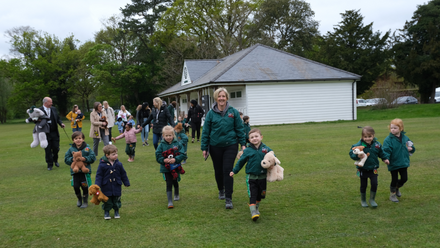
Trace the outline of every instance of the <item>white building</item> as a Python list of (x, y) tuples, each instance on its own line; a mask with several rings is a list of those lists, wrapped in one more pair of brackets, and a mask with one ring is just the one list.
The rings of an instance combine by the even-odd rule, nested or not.
[[(181, 82), (160, 93), (159, 96), (169, 101), (170, 97), (176, 98), (181, 112), (188, 112), (190, 100), (194, 99), (198, 100), (199, 104), (208, 103), (210, 108), (214, 101), (212, 97), (215, 90), (220, 87), (226, 88), (230, 94), (229, 104), (246, 115), (250, 116), (252, 125), (259, 125), (347, 120), (357, 120), (356, 101), (356, 82), (361, 76), (313, 61), (263, 45), (258, 44), (221, 59), (213, 60), (185, 60)], [(209, 95), (208, 101), (202, 101)]]

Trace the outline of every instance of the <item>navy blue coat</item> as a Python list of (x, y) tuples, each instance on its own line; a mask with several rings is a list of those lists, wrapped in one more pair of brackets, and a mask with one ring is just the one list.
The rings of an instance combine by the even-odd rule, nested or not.
[(121, 196), (121, 188), (122, 182), (126, 186), (131, 186), (125, 170), (122, 164), (119, 160), (116, 160), (113, 165), (108, 161), (107, 157), (103, 156), (100, 161), (96, 174), (95, 180), (95, 184), (99, 186), (103, 194), (107, 196)]

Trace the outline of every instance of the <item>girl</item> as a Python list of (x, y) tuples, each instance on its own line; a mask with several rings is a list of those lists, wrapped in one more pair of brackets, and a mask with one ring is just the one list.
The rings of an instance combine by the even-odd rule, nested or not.
[[(72, 169), (70, 169), (70, 173), (72, 177), (72, 185), (78, 200), (77, 203), (77, 207), (84, 208), (88, 207), (88, 187), (92, 184), (91, 179), (91, 165), (96, 159), (95, 155), (91, 148), (83, 141), (85, 137), (83, 133), (79, 131), (75, 131), (72, 135), (73, 144), (65, 154), (65, 163), (70, 166), (73, 162), (73, 156), (72, 152), (76, 152), (81, 151), (83, 161), (86, 165), (90, 172), (85, 173), (81, 171), (74, 173)], [(81, 192), (80, 188), (82, 188), (83, 193), (81, 196)]]
[(142, 128), (136, 129), (132, 128), (132, 124), (130, 122), (126, 124), (126, 131), (115, 138), (112, 138), (113, 143), (114, 142), (119, 139), (125, 137), (126, 143), (126, 148), (125, 152), (129, 157), (128, 162), (134, 162), (136, 143), (137, 141), (136, 134), (141, 132)]
[[(396, 203), (400, 201), (396, 197), (401, 197), (401, 193), (399, 190), (405, 183), (407, 180), (407, 169), (410, 165), (410, 161), (409, 156), (415, 152), (415, 148), (412, 141), (405, 135), (403, 121), (400, 119), (395, 119), (391, 121), (389, 128), (390, 132), (389, 136), (385, 138), (383, 148), (385, 155), (389, 160), (388, 166), (388, 170), (391, 174), (390, 195), (390, 200)], [(397, 178), (400, 173), (400, 180)]]
[[(366, 200), (366, 191), (368, 184), (368, 179), (370, 179), (371, 186), (370, 193), (370, 198), (369, 202), (372, 208), (377, 208), (377, 203), (375, 202), (375, 198), (377, 190), (378, 180), (377, 181), (378, 174), (377, 170), (379, 167), (379, 162), (378, 157), (383, 158), (385, 163), (388, 163), (388, 161), (385, 157), (381, 144), (377, 140), (375, 136), (375, 132), (373, 128), (369, 126), (366, 126), (362, 129), (361, 138), (356, 144), (352, 145), (352, 148), (358, 146), (365, 146), (364, 150), (363, 150), (365, 154), (370, 153), (367, 159), (365, 162), (363, 167), (356, 166), (358, 170), (358, 172), (360, 179), (360, 183), (361, 203), (362, 207), (368, 207)], [(357, 160), (362, 159), (365, 155), (360, 155), (354, 154), (351, 148), (349, 154), (353, 160)]]
[[(182, 127), (182, 123), (177, 123), (175, 127), (174, 127), (176, 135), (176, 137), (180, 144), (183, 146), (185, 154), (187, 154), (187, 151), (188, 137), (185, 135), (183, 125)], [(182, 161), (182, 164), (186, 164), (186, 159)], [(179, 118), (181, 118), (180, 115)]]
[[(163, 139), (159, 145), (156, 151), (156, 160), (160, 165), (160, 171), (163, 175), (166, 182), (166, 190), (168, 202), (168, 209), (173, 208), (172, 189), (174, 185), (174, 201), (180, 200), (179, 190), (179, 186), (178, 181), (180, 181), (180, 173), (177, 178), (174, 178), (172, 174), (169, 166), (166, 167), (166, 165), (176, 165), (180, 163), (187, 158), (184, 149), (180, 143), (176, 139), (173, 127), (169, 126), (163, 127), (162, 132)], [(167, 158), (164, 157), (164, 152), (167, 153), (167, 152), (172, 153), (172, 157), (170, 159), (167, 155)]]

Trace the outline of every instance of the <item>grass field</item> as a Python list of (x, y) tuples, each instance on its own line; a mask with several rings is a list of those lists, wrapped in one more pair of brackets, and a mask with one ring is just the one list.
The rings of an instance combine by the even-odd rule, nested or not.
[[(218, 200), (211, 160), (203, 161), (199, 143), (189, 143), (188, 162), (184, 167), (187, 173), (181, 177), (181, 200), (175, 203), (175, 209), (167, 209), (165, 185), (154, 157), (154, 146), (141, 147), (139, 135), (135, 162), (128, 164), (124, 140), (118, 141), (119, 157), (127, 171), (132, 187), (123, 188), (121, 219), (104, 220), (101, 206), (90, 205), (85, 209), (77, 208), (73, 189), (70, 185), (69, 167), (63, 163), (52, 171), (47, 171), (44, 159), (44, 150), (39, 147), (30, 149), (32, 125), (20, 120), (0, 126), (0, 247), (93, 247), (97, 246), (118, 247), (365, 247), (440, 247), (440, 216), (438, 212), (440, 205), (439, 169), (440, 155), (438, 148), (440, 133), (440, 104), (405, 106), (401, 108), (378, 112), (360, 108), (358, 114), (359, 120), (260, 127), (264, 136), (263, 142), (273, 149), (284, 167), (284, 181), (268, 183), (267, 198), (261, 202), (261, 217), (256, 223), (251, 220), (248, 205), (244, 169), (234, 177), (234, 210), (225, 210), (223, 201)], [(387, 124), (395, 117), (403, 117), (406, 133), (414, 142), (416, 153), (412, 156), (408, 182), (401, 190), (403, 195), (398, 204), (388, 201), (390, 177), (385, 164), (381, 163), (377, 197), (378, 209), (362, 208), (360, 204), (359, 182), (353, 162), (348, 155), (350, 147), (359, 140), (361, 131), (358, 126), (370, 125), (375, 128), (377, 137), (381, 143), (388, 134)], [(71, 142), (60, 128), (62, 157)], [(92, 166), (94, 179), (97, 166), (96, 161)], [(88, 133), (90, 124), (86, 122), (83, 130)], [(87, 137), (85, 141), (91, 145), (92, 139)], [(66, 128), (67, 134), (71, 134), (70, 128)]]

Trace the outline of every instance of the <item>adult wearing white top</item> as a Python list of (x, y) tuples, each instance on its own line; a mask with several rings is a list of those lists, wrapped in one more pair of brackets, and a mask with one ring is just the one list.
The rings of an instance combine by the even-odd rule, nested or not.
[(118, 113), (118, 118), (120, 117), (124, 123), (127, 123), (128, 121), (128, 116), (132, 115), (127, 111), (124, 105), (121, 105), (120, 110)]
[(111, 107), (109, 105), (107, 101), (103, 101), (103, 111), (102, 109), (103, 114), (108, 118), (106, 118), (108, 123), (107, 127), (109, 131), (109, 143), (110, 143), (112, 136), (112, 127), (114, 126), (115, 120), (115, 116), (114, 109)]

